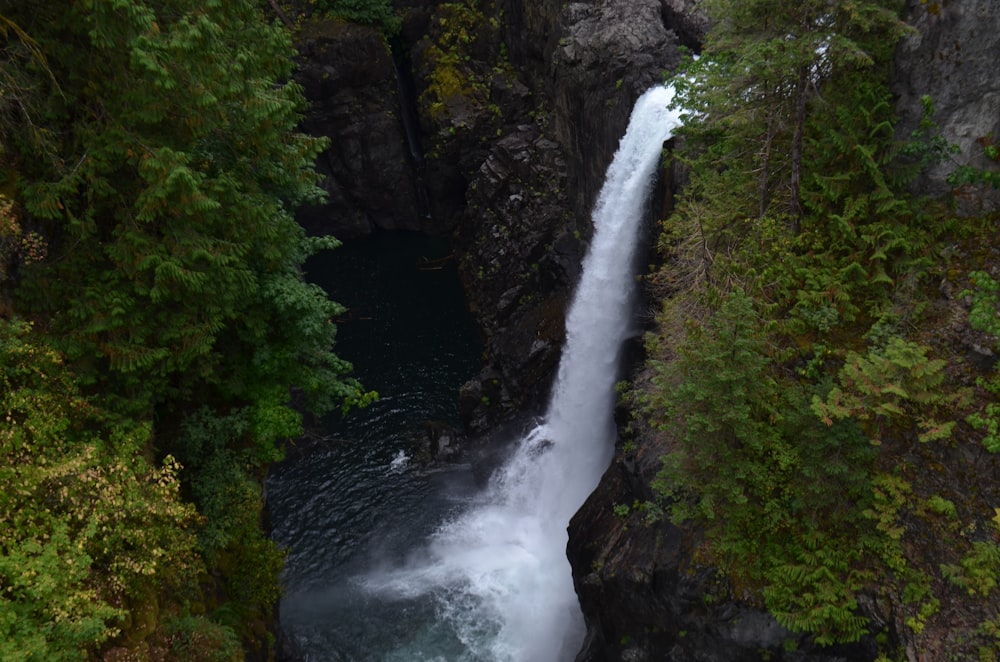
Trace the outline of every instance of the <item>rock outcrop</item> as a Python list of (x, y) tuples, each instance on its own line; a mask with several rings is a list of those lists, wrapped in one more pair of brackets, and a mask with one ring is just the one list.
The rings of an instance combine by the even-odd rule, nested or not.
[(301, 128), (309, 134), (330, 138), (330, 146), (318, 157), (317, 168), (328, 196), (327, 203), (299, 210), (299, 218), (308, 229), (332, 234), (342, 239), (365, 235), (377, 229), (422, 230), (422, 204), (420, 184), (400, 105), (398, 78), (389, 46), (378, 29), (330, 19), (310, 21), (298, 36), (300, 66), (296, 76), (310, 102)]
[(572, 231), (576, 224), (568, 213), (565, 195), (565, 165), (561, 150), (534, 125), (521, 125), (497, 142), (468, 190), (468, 218), (458, 232), (459, 266), (471, 308), (484, 331), (486, 366), (482, 374), (462, 389), (462, 402), (468, 426), (482, 431), (505, 412), (533, 403), (541, 407), (558, 361), (564, 333), (564, 321), (568, 285), (576, 281), (580, 260), (580, 243)]
[(584, 217), (588, 216), (605, 177), (605, 173), (626, 126), (634, 103), (640, 94), (654, 84), (662, 81), (680, 62), (679, 42), (676, 34), (664, 22), (660, 0), (633, 0), (569, 4), (563, 12), (564, 31), (552, 55), (551, 70), (551, 86), (553, 101), (553, 125), (556, 141), (566, 149), (569, 163), (571, 200), (576, 215)]
[[(935, 108), (933, 119), (945, 140), (958, 148), (958, 152), (933, 168), (916, 183), (922, 193), (936, 196), (951, 192), (954, 187), (946, 180), (958, 165), (965, 165), (993, 171), (1000, 170), (1000, 163), (988, 156), (984, 149), (1000, 140), (1000, 79), (995, 68), (997, 55), (1000, 51), (1000, 5), (992, 0), (947, 0), (933, 1), (911, 0), (907, 3), (906, 20), (916, 30), (898, 47), (892, 91), (898, 96), (899, 136), (905, 139), (919, 126), (922, 113), (921, 96), (930, 96)], [(977, 214), (1000, 209), (1000, 190), (979, 186), (959, 196), (959, 213)]]
[(332, 140), (318, 162), (329, 202), (301, 213), (307, 227), (346, 239), (380, 229), (419, 230), (454, 236), (466, 290), (487, 342), (484, 373), (463, 389), (463, 411), (472, 430), (490, 425), (515, 408), (543, 407), (562, 345), (562, 316), (590, 230), (590, 210), (638, 95), (678, 65), (681, 43), (692, 43), (703, 28), (691, 0), (604, 0), (566, 4), (553, 1), (502, 0), (497, 3), (409, 3), (396, 49), (406, 67), (394, 66), (393, 52), (377, 30), (330, 20), (310, 20), (298, 36), (302, 65), (298, 76), (311, 102), (303, 128)]
[(658, 468), (662, 445), (649, 438), (630, 453), (619, 453), (597, 488), (570, 523), (568, 553), (580, 602), (588, 621), (588, 636), (576, 662), (685, 660), (695, 662), (729, 662), (759, 660), (813, 660), (822, 662), (874, 660), (878, 653), (872, 641), (844, 647), (822, 648), (811, 644), (808, 637), (793, 634), (777, 623), (766, 610), (736, 595), (734, 589), (711, 568), (696, 563), (699, 537), (694, 529), (676, 527), (661, 519), (651, 523), (643, 506), (652, 498), (648, 485)]
[(504, 2), (504, 37), (510, 45), (508, 62), (534, 100), (527, 115), (515, 116), (520, 122), (507, 126), (468, 188), (467, 213), (458, 233), (466, 290), (486, 332), (488, 365), (484, 373), (462, 391), (472, 425), (486, 425), (511, 408), (543, 408), (562, 344), (562, 317), (591, 228), (590, 211), (630, 115), (635, 98), (680, 63), (679, 39), (664, 21), (664, 5), (658, 0), (608, 0), (563, 6), (555, 2)]

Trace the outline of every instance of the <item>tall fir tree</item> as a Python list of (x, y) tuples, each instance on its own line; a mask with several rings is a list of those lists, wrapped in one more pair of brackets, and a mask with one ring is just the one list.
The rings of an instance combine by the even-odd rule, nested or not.
[(310, 249), (335, 245), (332, 240), (307, 240), (290, 213), (295, 205), (318, 195), (312, 163), (323, 142), (294, 132), (303, 102), (299, 87), (290, 81), (292, 46), (285, 28), (267, 23), (257, 3), (247, 1), (123, 0), (116, 2), (49, 3), (40, 11), (30, 2), (7, 12), (6, 17), (24, 28), (45, 55), (53, 80), (39, 82), (49, 95), (45, 127), (59, 141), (52, 159), (36, 159), (25, 130), (15, 133), (7, 173), (21, 182), (22, 199), (29, 216), (48, 229), (52, 258), (26, 271), (20, 289), (23, 308), (44, 318), (70, 358), (79, 362), (81, 375), (112, 386), (134, 412), (188, 397), (274, 401), (274, 393), (257, 393), (260, 382), (304, 386), (320, 409), (362, 396), (357, 384), (345, 376), (349, 367), (330, 353), (335, 326), (327, 322), (339, 311), (317, 289), (302, 283), (298, 269)]

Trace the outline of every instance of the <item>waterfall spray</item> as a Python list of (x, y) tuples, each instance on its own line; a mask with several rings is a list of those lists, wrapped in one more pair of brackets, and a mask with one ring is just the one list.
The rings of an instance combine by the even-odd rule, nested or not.
[(644, 93), (635, 105), (629, 127), (615, 155), (593, 213), (595, 231), (567, 319), (567, 338), (550, 405), (542, 423), (523, 438), (510, 460), (496, 474), (479, 502), (435, 533), (423, 558), (402, 572), (372, 580), (371, 588), (407, 596), (434, 595), (440, 618), (449, 620), (470, 654), (462, 659), (519, 662), (549, 662), (573, 658), (585, 634), (565, 552), (568, 521), (596, 486), (611, 457), (616, 436), (612, 414), (622, 344), (629, 333), (634, 284), (634, 260), (641, 222), (661, 155), (662, 145), (679, 123), (679, 112), (669, 109), (673, 88), (657, 86)]

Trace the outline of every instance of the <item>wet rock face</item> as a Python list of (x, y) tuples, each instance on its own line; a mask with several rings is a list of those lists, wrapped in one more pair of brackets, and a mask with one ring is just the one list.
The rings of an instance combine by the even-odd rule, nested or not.
[(319, 157), (316, 165), (329, 199), (325, 204), (300, 210), (300, 220), (312, 231), (332, 234), (342, 239), (368, 234), (375, 228), (416, 230), (421, 228), (417, 181), (400, 111), (397, 78), (390, 50), (380, 32), (374, 28), (333, 21), (318, 21), (305, 28), (299, 42), (300, 64), (296, 77), (310, 102), (302, 127), (308, 134), (330, 137), (330, 145)]
[(663, 22), (663, 6), (659, 0), (611, 0), (591, 3), (576, 2), (568, 4), (562, 14), (563, 32), (551, 57), (551, 78), (553, 82), (554, 132), (556, 140), (566, 149), (569, 163), (571, 200), (577, 216), (588, 216), (603, 182), (605, 173), (627, 124), (635, 100), (650, 86), (663, 80), (680, 62), (679, 42), (676, 33)]
[[(482, 94), (500, 110), (500, 127), (484, 152), (481, 141), (469, 143), (461, 125), (497, 127), (467, 112), (459, 113), (446, 105), (436, 114), (422, 110), (421, 118), (438, 153), (454, 155), (441, 161), (457, 165), (451, 173), (467, 180), (464, 213), (455, 233), (461, 273), (471, 306), (484, 332), (487, 365), (482, 375), (462, 389), (466, 424), (475, 430), (488, 427), (514, 409), (543, 410), (563, 343), (563, 317), (591, 229), (590, 212), (637, 97), (680, 60), (677, 38), (663, 23), (663, 7), (659, 0), (614, 0), (564, 7), (561, 2), (506, 0), (501, 3), (503, 22), (494, 28), (507, 46), (506, 74), (485, 75), (478, 57), (492, 57), (491, 50), (474, 41), (457, 77), (471, 82), (457, 88), (466, 102)], [(417, 77), (429, 81), (426, 90), (435, 91), (433, 67), (417, 67)], [(468, 166), (470, 155), (483, 155), (472, 172)], [(425, 44), (417, 47), (433, 54), (433, 47)], [(417, 62), (433, 60), (417, 55)]]
[[(984, 155), (984, 147), (1000, 138), (1000, 80), (996, 68), (996, 58), (1000, 50), (1000, 4), (992, 0), (940, 0), (932, 2), (908, 0), (905, 18), (916, 31), (899, 46), (896, 56), (893, 90), (898, 97), (897, 106), (900, 118), (898, 134), (906, 139), (919, 124), (921, 112), (920, 97), (930, 94), (935, 106), (934, 120), (945, 138), (960, 149), (959, 154), (931, 170), (917, 185), (921, 191), (935, 196), (950, 192), (952, 188), (945, 179), (958, 163), (993, 170), (1000, 169), (1000, 164)], [(960, 205), (960, 212), (975, 214), (1000, 209), (1000, 192), (977, 189), (972, 196), (959, 195), (959, 200), (975, 198), (975, 205)]]
[[(568, 286), (577, 279), (582, 246), (575, 235), (565, 196), (565, 162), (557, 145), (543, 136), (537, 125), (520, 125), (495, 145), (468, 191), (467, 220), (458, 231), (459, 267), (471, 308), (484, 331), (487, 366), (482, 375), (462, 391), (466, 423), (478, 430), (489, 426), (506, 412), (532, 402), (541, 407), (558, 360), (564, 332), (563, 324)], [(479, 394), (478, 406), (468, 393)]]
[(670, 27), (677, 35), (679, 42), (685, 47), (695, 52), (700, 52), (705, 35), (709, 28), (709, 21), (707, 17), (700, 9), (700, 0), (661, 0), (661, 8), (664, 24)]
[(300, 35), (301, 69), (298, 77), (311, 103), (303, 128), (312, 134), (330, 136), (331, 146), (318, 160), (330, 201), (321, 207), (304, 210), (301, 217), (310, 229), (349, 239), (379, 228), (429, 231), (454, 236), (465, 288), (486, 340), (486, 372), (465, 393), (481, 392), (478, 406), (464, 398), (469, 420), (485, 425), (526, 404), (543, 408), (562, 346), (562, 317), (590, 231), (590, 211), (637, 97), (679, 61), (678, 38), (662, 21), (688, 15), (692, 0), (607, 0), (569, 5), (553, 0), (486, 0), (476, 4), (423, 2), (409, 7), (400, 40), (413, 83), (412, 95), (401, 100), (417, 116), (411, 124), (400, 109), (399, 74), (384, 39), (373, 29), (321, 20)]

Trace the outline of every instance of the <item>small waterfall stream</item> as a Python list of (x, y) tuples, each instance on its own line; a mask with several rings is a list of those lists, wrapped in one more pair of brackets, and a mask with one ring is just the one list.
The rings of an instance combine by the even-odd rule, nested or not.
[[(374, 496), (355, 509), (355, 492), (344, 490), (322, 498), (331, 503), (349, 496), (343, 508), (362, 510), (393, 554), (373, 543), (352, 544), (336, 529), (330, 545), (350, 545), (336, 575), (318, 577), (309, 569), (324, 563), (297, 555), (294, 541), (324, 534), (326, 524), (312, 520), (294, 523), (297, 506), (288, 477), (301, 470), (316, 472), (320, 458), (313, 457), (311, 468), (293, 464), (277, 470), (273, 488), (275, 507), (289, 519), (277, 529), (276, 538), (293, 548), (291, 587), (283, 602), (282, 622), (303, 649), (307, 660), (432, 660), (442, 662), (556, 662), (573, 659), (582, 642), (584, 627), (565, 553), (568, 521), (595, 487), (611, 459), (616, 435), (612, 416), (622, 343), (631, 332), (635, 256), (641, 222), (665, 141), (679, 123), (678, 112), (669, 109), (674, 90), (657, 85), (638, 99), (593, 212), (595, 231), (567, 321), (567, 339), (548, 411), (540, 423), (521, 438), (509, 459), (482, 491), (473, 490), (459, 469), (422, 479), (406, 470), (405, 455), (387, 447), (372, 466), (393, 480), (390, 504), (400, 503), (399, 489), (416, 490), (422, 496), (385, 509)], [(328, 482), (320, 472), (310, 503), (322, 496)], [(378, 526), (384, 518), (411, 528), (405, 532)], [(358, 475), (358, 468), (349, 468), (343, 476)]]

